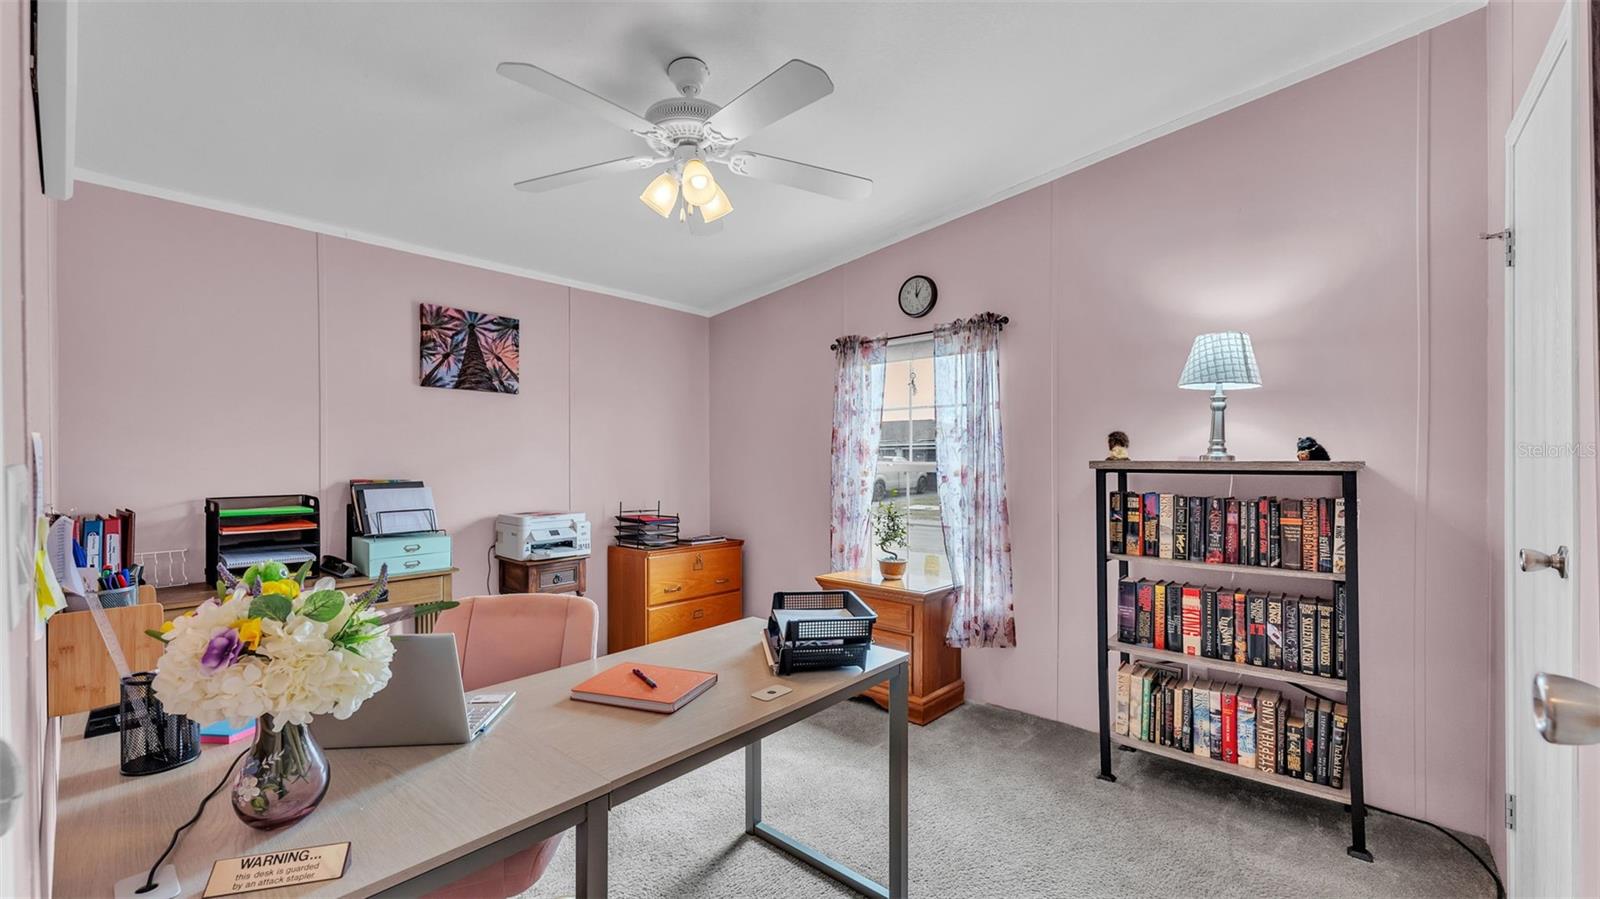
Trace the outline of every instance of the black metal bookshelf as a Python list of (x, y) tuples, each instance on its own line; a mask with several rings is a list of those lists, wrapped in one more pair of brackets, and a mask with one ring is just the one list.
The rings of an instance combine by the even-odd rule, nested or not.
[[(1360, 662), (1358, 498), (1358, 476), (1366, 464), (1358, 461), (1293, 462), (1277, 461), (1092, 461), (1096, 494), (1097, 620), (1099, 651), (1096, 655), (1099, 708), (1100, 779), (1114, 783), (1112, 746), (1139, 751), (1346, 805), (1350, 818), (1351, 844), (1346, 851), (1353, 857), (1370, 863), (1374, 858), (1366, 846)], [(1322, 691), (1345, 694), (1348, 718), (1345, 788), (1339, 789), (1221, 762), (1114, 734), (1109, 654), (1117, 652), (1122, 663), (1135, 658), (1218, 671), (1241, 677), (1277, 681), (1319, 696)], [(1111, 606), (1116, 600), (1109, 568), (1117, 565), (1117, 580), (1127, 579), (1131, 565), (1213, 570), (1220, 573), (1345, 583), (1346, 668), (1344, 680), (1247, 665), (1120, 643), (1111, 629)], [(1336, 574), (1243, 565), (1226, 565), (1109, 553), (1108, 534), (1108, 491), (1129, 492), (1129, 475), (1145, 477), (1166, 475), (1285, 476), (1337, 479), (1345, 506), (1345, 572)]]

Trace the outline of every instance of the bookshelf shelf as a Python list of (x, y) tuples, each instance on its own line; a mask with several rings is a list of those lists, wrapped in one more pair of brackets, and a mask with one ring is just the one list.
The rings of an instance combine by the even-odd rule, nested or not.
[(1336, 789), (1284, 775), (1263, 772), (1259, 770), (1196, 755), (1173, 748), (1132, 739), (1113, 734), (1112, 742), (1117, 745), (1245, 779), (1339, 803), (1349, 803), (1350, 795), (1347, 789)]
[(1162, 558), (1158, 556), (1128, 555), (1107, 553), (1107, 558), (1113, 561), (1139, 563), (1225, 573), (1246, 573), (1266, 576), (1330, 582), (1346, 580), (1347, 575), (1292, 569), (1231, 564), (1211, 563)]
[(1259, 678), (1297, 685), (1304, 685), (1313, 690), (1346, 693), (1347, 683), (1343, 679), (1313, 675), (1245, 664), (1119, 642), (1114, 635), (1108, 637), (1108, 652), (1120, 652), (1130, 657), (1165, 663), (1202, 667), (1212, 671), (1223, 672), (1245, 677)]
[[(1121, 746), (1348, 806), (1352, 842), (1346, 852), (1359, 860), (1373, 861), (1366, 845), (1361, 702), (1359, 601), (1358, 478), (1366, 464), (1358, 461), (1299, 462), (1291, 461), (1095, 461), (1088, 463), (1095, 479), (1097, 585), (1096, 614), (1100, 652), (1096, 654), (1100, 747), (1100, 779), (1114, 783), (1112, 746)], [(1241, 679), (1262, 679), (1344, 696), (1348, 712), (1343, 789), (1219, 761), (1115, 733), (1111, 724), (1116, 703), (1112, 681), (1117, 662), (1132, 659), (1199, 667)], [(1114, 625), (1118, 582), (1128, 578), (1133, 563), (1223, 574), (1344, 584), (1345, 678), (1328, 678), (1121, 643)], [(1204, 475), (1220, 476), (1309, 477), (1321, 483), (1338, 482), (1332, 497), (1343, 500), (1345, 565), (1342, 574), (1110, 553), (1108, 509), (1111, 492), (1128, 493), (1130, 476), (1138, 476), (1142, 483), (1173, 477), (1189, 480)], [(1218, 489), (1213, 496), (1232, 491), (1232, 487)]]

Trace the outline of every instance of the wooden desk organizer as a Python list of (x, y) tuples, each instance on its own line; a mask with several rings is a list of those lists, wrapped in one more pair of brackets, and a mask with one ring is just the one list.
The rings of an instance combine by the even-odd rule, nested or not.
[[(47, 622), (47, 713), (51, 716), (69, 715), (120, 703), (120, 679), (90, 611), (57, 613)], [(163, 620), (163, 608), (156, 600), (156, 589), (147, 585), (140, 587), (140, 602), (136, 605), (104, 610), (133, 672), (154, 670), (163, 649), (162, 643), (144, 634), (146, 630), (159, 628)]]

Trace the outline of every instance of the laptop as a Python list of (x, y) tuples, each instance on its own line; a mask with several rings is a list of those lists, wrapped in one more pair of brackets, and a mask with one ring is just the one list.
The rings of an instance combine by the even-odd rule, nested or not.
[(313, 736), (323, 748), (344, 748), (455, 744), (466, 744), (488, 730), (510, 704), (515, 692), (486, 691), (467, 695), (462, 686), (454, 634), (414, 634), (392, 636), (395, 652), (390, 665), (391, 677), (385, 688), (366, 701), (352, 717), (341, 721), (329, 715), (317, 716), (310, 725)]

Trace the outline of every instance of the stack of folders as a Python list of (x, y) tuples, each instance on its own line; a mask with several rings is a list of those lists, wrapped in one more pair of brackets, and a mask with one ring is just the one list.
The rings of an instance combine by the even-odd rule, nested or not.
[(438, 529), (435, 502), (430, 488), (420, 481), (384, 479), (352, 479), (350, 483), (351, 501), (354, 511), (354, 534), (361, 536), (387, 536), (434, 531)]
[(82, 567), (92, 568), (97, 572), (108, 568), (114, 571), (134, 565), (134, 536), (135, 514), (130, 510), (118, 509), (111, 515), (84, 515), (73, 518), (73, 539), (83, 549), (85, 556)]

